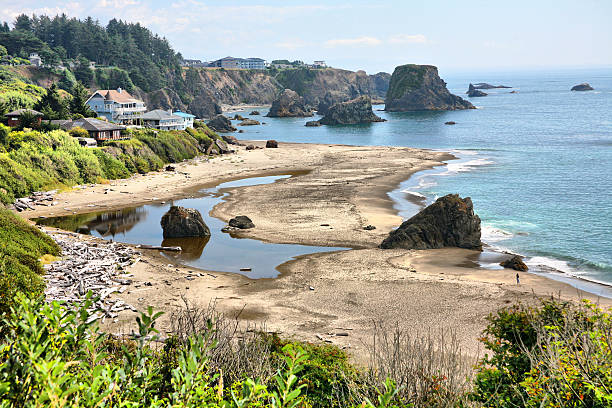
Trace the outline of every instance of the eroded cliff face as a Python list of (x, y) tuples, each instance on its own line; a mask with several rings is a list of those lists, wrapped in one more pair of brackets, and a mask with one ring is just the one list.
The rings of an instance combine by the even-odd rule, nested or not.
[(451, 94), (446, 87), (446, 83), (439, 77), (437, 67), (429, 65), (419, 65), (409, 64), (396, 67), (392, 76), (387, 94), (385, 100), (385, 110), (398, 112), (407, 111), (442, 110), (475, 109), (472, 104), (458, 96)]
[(375, 99), (384, 97), (387, 91), (390, 75), (385, 73), (379, 73), (375, 75), (369, 75), (364, 71), (351, 71), (333, 68), (321, 69), (314, 69), (303, 68), (291, 70), (282, 71), (276, 75), (276, 79), (286, 88), (294, 90), (304, 98), (306, 104), (317, 108), (321, 102), (333, 100), (333, 104), (354, 99), (360, 96), (365, 95)]

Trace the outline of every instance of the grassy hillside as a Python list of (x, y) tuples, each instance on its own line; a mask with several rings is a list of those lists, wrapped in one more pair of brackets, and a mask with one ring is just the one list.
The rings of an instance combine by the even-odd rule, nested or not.
[(31, 108), (41, 97), (45, 93), (45, 89), (36, 85), (27, 77), (21, 74), (18, 69), (4, 66), (0, 66), (0, 102), (5, 110), (9, 111), (22, 108)]

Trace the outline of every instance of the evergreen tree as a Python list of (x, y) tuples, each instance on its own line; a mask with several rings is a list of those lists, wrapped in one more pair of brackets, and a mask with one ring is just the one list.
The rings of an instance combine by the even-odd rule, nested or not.
[(65, 100), (59, 93), (57, 86), (53, 83), (47, 91), (45, 95), (43, 95), (40, 101), (35, 105), (34, 109), (39, 111), (44, 114), (45, 119), (68, 119), (68, 108)]
[(32, 22), (33, 22), (28, 16), (24, 14), (20, 14), (16, 19), (14, 23), (14, 28), (15, 30), (28, 31), (32, 31)]
[(94, 74), (93, 70), (89, 67), (89, 62), (85, 57), (79, 58), (79, 63), (76, 68), (74, 72), (76, 79), (84, 84), (84, 85), (89, 86), (91, 85), (94, 78)]
[(72, 98), (69, 104), (70, 111), (73, 115), (78, 113), (84, 117), (95, 117), (95, 112), (92, 111), (86, 103), (88, 99), (89, 94), (87, 90), (81, 82), (76, 82), (72, 90)]

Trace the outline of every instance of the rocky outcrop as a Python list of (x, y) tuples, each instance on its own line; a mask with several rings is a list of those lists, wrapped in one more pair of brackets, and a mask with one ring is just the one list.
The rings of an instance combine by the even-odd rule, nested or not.
[(320, 122), (321, 121), (309, 121), (304, 125), (307, 127), (318, 127), (322, 125)]
[(229, 220), (229, 226), (232, 227), (242, 229), (247, 229), (254, 228), (255, 226), (251, 219), (249, 217), (245, 216), (237, 216)]
[(217, 132), (233, 132), (237, 130), (232, 124), (229, 118), (223, 115), (218, 115), (214, 117), (214, 118), (207, 122), (207, 126), (211, 129)]
[(528, 271), (528, 267), (523, 261), (521, 257), (517, 255), (515, 255), (510, 258), (500, 263), (501, 266), (505, 268), (513, 269), (519, 271)]
[(331, 91), (327, 91), (321, 100), (320, 98), (317, 108), (317, 113), (323, 116), (327, 114), (329, 109), (333, 106), (339, 103), (344, 102), (351, 99), (346, 97), (346, 95), (338, 92)]
[(428, 65), (418, 65), (410, 64), (396, 67), (392, 76), (387, 94), (385, 100), (385, 110), (397, 112), (409, 111), (442, 110), (474, 109), (473, 105), (458, 96), (451, 94), (446, 87), (446, 83), (439, 77), (437, 67)]
[(477, 83), (473, 85), (475, 89), (485, 89), (512, 88), (511, 86), (499, 85), (493, 85), (486, 83)]
[(188, 111), (200, 118), (213, 118), (217, 115), (222, 114), (222, 109), (217, 99), (211, 91), (207, 89), (200, 89), (195, 95), (193, 99), (189, 104), (187, 110)]
[(305, 106), (304, 99), (296, 92), (290, 89), (285, 89), (273, 102), (268, 114), (265, 116), (270, 117), (308, 117), (313, 115), (311, 111)]
[(457, 123), (454, 121), (449, 121), (445, 122), (445, 125), (454, 125)]
[(328, 125), (337, 125), (360, 124), (386, 121), (374, 114), (372, 110), (371, 100), (369, 96), (361, 96), (346, 102), (342, 102), (334, 105), (330, 108), (324, 118), (319, 121), (321, 124)]
[(429, 249), (447, 247), (457, 247), (471, 249), (482, 249), (480, 218), (474, 214), (472, 200), (468, 197), (464, 199), (452, 194), (440, 198), (434, 203), (427, 207), (411, 218), (401, 224), (399, 228), (391, 232), (387, 238), (381, 243), (380, 247), (386, 249), (396, 248), (411, 249)]
[(590, 86), (591, 85), (587, 83), (583, 83), (573, 86), (571, 89), (571, 91), (587, 91), (594, 90), (594, 88)]
[(467, 97), (483, 97), (488, 95), (488, 94), (477, 89), (474, 85), (470, 83), (469, 86), (468, 91), (465, 93), (469, 96)]
[(275, 140), (268, 140), (267, 139), (265, 148), (278, 148), (278, 142)]
[(233, 120), (238, 120), (242, 121), (246, 119), (241, 115), (239, 114), (235, 114), (233, 118)]
[(235, 136), (229, 135), (221, 135), (222, 139), (228, 144), (235, 145), (239, 145), (239, 141), (238, 140)]
[[(334, 102), (327, 107), (336, 103), (347, 101), (363, 95), (367, 95), (373, 98), (384, 98), (389, 85), (390, 74), (382, 72), (374, 75), (369, 75), (363, 71), (354, 71), (332, 68), (320, 69), (301, 68), (297, 69), (285, 70), (278, 73), (275, 78), (286, 88), (294, 90), (303, 97), (306, 104), (317, 108), (328, 92), (334, 96)], [(326, 112), (318, 112), (322, 115)]]
[(208, 227), (205, 223), (199, 211), (195, 209), (191, 209), (177, 206), (172, 206), (168, 211), (161, 219), (161, 225), (163, 229), (163, 235), (164, 239), (169, 238), (200, 237), (205, 237), (210, 236), (210, 231)]
[(256, 110), (253, 111), (249, 114), (255, 116), (261, 115), (260, 114), (260, 112)]
[(239, 123), (238, 126), (246, 126), (258, 125), (262, 124), (258, 121), (253, 119), (247, 119), (249, 118), (242, 120), (243, 121)]

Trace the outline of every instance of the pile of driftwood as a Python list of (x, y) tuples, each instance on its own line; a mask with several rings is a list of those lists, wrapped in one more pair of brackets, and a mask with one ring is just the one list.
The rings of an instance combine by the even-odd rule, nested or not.
[(17, 211), (21, 212), (27, 209), (34, 209), (34, 206), (39, 205), (46, 206), (57, 205), (57, 201), (54, 201), (54, 196), (57, 192), (57, 190), (51, 190), (53, 191), (39, 192), (34, 192), (28, 197), (20, 198), (16, 199), (13, 205)]
[(131, 276), (125, 272), (125, 268), (139, 261), (138, 252), (132, 248), (119, 243), (111, 242), (86, 242), (75, 239), (76, 234), (61, 232), (46, 231), (58, 244), (62, 250), (62, 259), (45, 265), (46, 273), (45, 277), (47, 285), (45, 292), (48, 301), (65, 301), (69, 303), (78, 302), (84, 299), (89, 291), (100, 299), (91, 307), (92, 319), (116, 318), (119, 312), (128, 309), (136, 311), (134, 307), (118, 299), (113, 299), (110, 295), (116, 292), (121, 293), (132, 284)]

